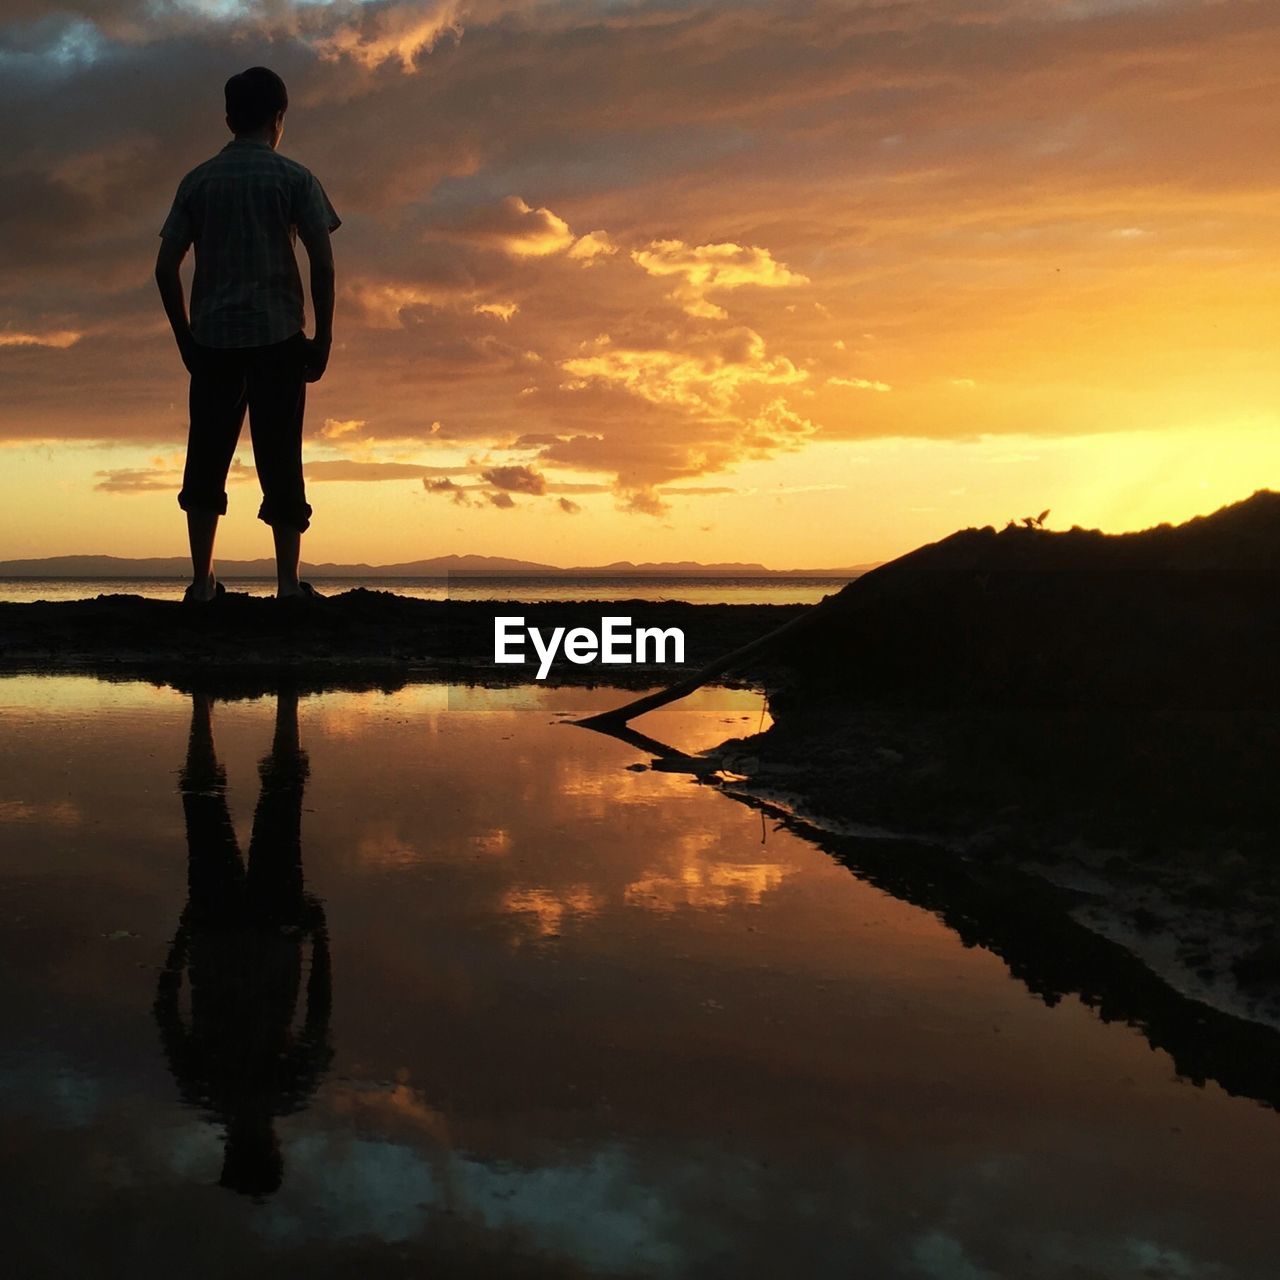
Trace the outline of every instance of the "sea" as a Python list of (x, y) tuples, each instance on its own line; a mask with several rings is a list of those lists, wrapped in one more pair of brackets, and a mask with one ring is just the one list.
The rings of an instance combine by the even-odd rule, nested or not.
[[(358, 587), (427, 600), (509, 600), (523, 603), (578, 600), (621, 601), (631, 600), (678, 601), (700, 604), (813, 604), (836, 592), (856, 575), (763, 578), (755, 577), (542, 576), (455, 575), (445, 578), (313, 577), (309, 579), (320, 593), (332, 596)], [(180, 600), (187, 581), (176, 578), (62, 578), (0, 577), (0, 602), (70, 601), (120, 594), (170, 600)], [(274, 593), (273, 579), (228, 577), (222, 580), (228, 591), (267, 596)]]

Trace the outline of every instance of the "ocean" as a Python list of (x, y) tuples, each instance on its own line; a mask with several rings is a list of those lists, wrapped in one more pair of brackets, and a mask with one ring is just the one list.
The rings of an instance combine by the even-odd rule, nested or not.
[[(319, 575), (309, 579), (322, 594), (336, 594), (359, 587), (425, 600), (507, 600), (525, 602), (575, 600), (624, 601), (634, 599), (680, 601), (701, 604), (816, 604), (825, 596), (838, 591), (855, 575), (772, 578), (748, 577), (687, 577), (484, 575), (454, 575), (447, 578), (327, 578)], [(114, 594), (126, 594), (158, 599), (179, 600), (187, 581), (175, 578), (34, 578), (0, 577), (0, 602), (72, 601)], [(229, 577), (223, 580), (227, 590), (265, 596), (275, 593), (272, 579)]]

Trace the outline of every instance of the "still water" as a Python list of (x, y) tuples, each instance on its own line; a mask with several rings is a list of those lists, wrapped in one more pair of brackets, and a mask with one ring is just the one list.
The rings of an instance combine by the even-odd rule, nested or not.
[[(1106, 1024), (1073, 997), (1048, 1008), (989, 951), (967, 946), (935, 915), (890, 896), (753, 809), (685, 775), (647, 769), (648, 753), (563, 723), (616, 702), (610, 690), (409, 688), (223, 700), (137, 683), (18, 676), (0, 682), (0, 1085), (7, 1272), (22, 1276), (898, 1277), (949, 1280), (1164, 1277), (1199, 1280), (1280, 1275), (1274, 1192), (1280, 1181), (1280, 1115), (1256, 1102), (1180, 1079), (1169, 1057), (1127, 1024)], [(690, 751), (758, 728), (760, 696), (716, 689), (644, 721), (645, 731)]]
[[(452, 575), (445, 578), (331, 578), (306, 574), (321, 594), (334, 595), (359, 587), (425, 600), (507, 600), (523, 603), (590, 600), (615, 601), (639, 599), (710, 604), (816, 604), (826, 595), (835, 593), (858, 574), (802, 577), (694, 577), (620, 576)], [(125, 578), (103, 579), (0, 577), (0, 602), (21, 603), (91, 599), (99, 595), (128, 594), (155, 599), (180, 600), (188, 580), (177, 578)], [(226, 577), (224, 583), (229, 591), (264, 596), (274, 595), (274, 579)]]

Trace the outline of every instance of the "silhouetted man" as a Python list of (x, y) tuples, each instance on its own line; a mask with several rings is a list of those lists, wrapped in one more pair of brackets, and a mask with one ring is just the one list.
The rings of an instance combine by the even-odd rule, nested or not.
[[(327, 365), (332, 339), (334, 271), (329, 234), (341, 224), (319, 182), (305, 167), (278, 154), (288, 100), (284, 81), (266, 67), (253, 67), (229, 79), (225, 87), (226, 121), (235, 137), (215, 156), (184, 176), (165, 224), (155, 272), (164, 307), (190, 378), (190, 436), (179, 504), (186, 513), (194, 572), (184, 599), (208, 602), (223, 590), (213, 574), (213, 551), (219, 517), (227, 510), (226, 480), (247, 408), (256, 467), (264, 498), (258, 516), (273, 529), (280, 598), (315, 595), (299, 578), (300, 537), (311, 521), (302, 472), (301, 445), (306, 383), (320, 379)], [(308, 253), (316, 336), (304, 338), (304, 297), (294, 246), (300, 237)], [(190, 246), (196, 251), (189, 317), (179, 269)]]

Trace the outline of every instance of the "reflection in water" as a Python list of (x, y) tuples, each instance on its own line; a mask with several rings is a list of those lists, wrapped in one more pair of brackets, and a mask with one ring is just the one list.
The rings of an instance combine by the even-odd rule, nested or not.
[[(1084, 935), (1058, 908), (898, 841), (830, 841), (830, 854), (708, 784), (693, 751), (723, 737), (726, 712), (759, 715), (756, 696), (722, 691), (651, 717), (651, 737), (619, 742), (562, 723), (616, 704), (617, 691), (431, 686), (279, 691), (243, 671), (233, 687), (202, 673), (205, 694), (67, 678), (0, 681), (0, 1115), (8, 1271), (16, 1275), (257, 1276), (449, 1277), (874, 1280), (1276, 1280), (1280, 1256), (1271, 1203), (1280, 1174), (1280, 1115), (1225, 1092), (1280, 1099), (1278, 1038), (1180, 1001)], [(306, 884), (327, 906), (304, 893), (298, 829), (306, 782)], [(191, 859), (188, 906), (174, 854), (185, 838)], [(329, 946), (343, 996), (329, 1013)], [(158, 1020), (177, 1089), (157, 1050)], [(172, 783), (183, 756), (181, 811)]]
[[(302, 1108), (319, 1085), (332, 1055), (328, 1037), (331, 1001), (329, 953), (324, 910), (318, 898), (304, 891), (299, 824), (309, 761), (299, 742), (297, 691), (279, 692), (272, 749), (259, 765), (261, 786), (246, 863), (242, 860), (226, 800), (226, 776), (217, 758), (212, 729), (212, 697), (194, 692), (187, 758), (180, 778), (188, 851), (188, 899), (159, 981), (154, 1008), (169, 1065), (185, 1101), (200, 1107), (225, 1126), (225, 1149), (220, 1184), (248, 1195), (270, 1194), (282, 1184), (283, 1162), (273, 1125), (276, 1117)], [(300, 1028), (295, 1025), (308, 941), (311, 956)], [(180, 999), (184, 973), (189, 987), (189, 1012), (184, 1018)]]
[[(1004, 879), (977, 874), (949, 850), (892, 837), (844, 835), (818, 828), (730, 783), (721, 794), (773, 814), (783, 825), (802, 833), (863, 881), (936, 915), (968, 946), (980, 945), (1000, 957), (1028, 990), (1052, 1008), (1066, 995), (1076, 995), (1104, 1021), (1122, 1021), (1140, 1030), (1152, 1047), (1168, 1052), (1180, 1076), (1200, 1086), (1211, 1079), (1226, 1090), (1280, 1110), (1280, 1028), (1235, 1017), (1177, 992), (1123, 947), (1079, 924), (1070, 914), (1071, 896), (1031, 877), (1008, 871)], [(765, 892), (777, 887), (790, 869), (773, 865), (710, 867), (704, 873), (692, 859), (674, 876), (651, 875), (627, 887), (627, 903), (667, 911), (679, 906), (725, 906), (735, 898), (758, 904)], [(589, 731), (628, 743), (653, 755), (652, 767), (717, 782), (712, 764), (626, 726), (591, 725)]]

